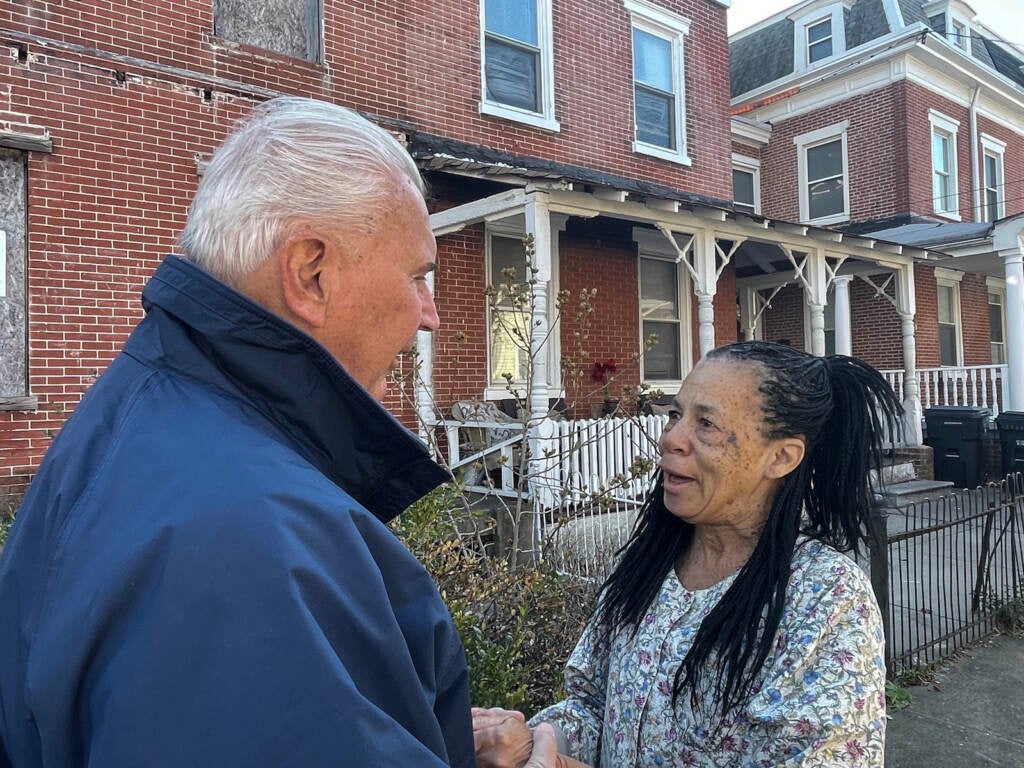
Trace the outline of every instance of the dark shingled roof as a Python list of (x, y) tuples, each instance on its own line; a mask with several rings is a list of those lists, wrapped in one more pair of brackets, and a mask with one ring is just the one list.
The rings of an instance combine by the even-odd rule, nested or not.
[(1020, 86), (1024, 86), (1024, 73), (1021, 68), (1024, 64), (1021, 59), (1011, 54), (992, 40), (984, 39), (984, 44), (996, 70)]
[(533, 178), (562, 179), (572, 182), (612, 188), (641, 195), (724, 209), (733, 211), (733, 203), (679, 190), (669, 186), (633, 179), (578, 166), (560, 163), (533, 157), (513, 154), (481, 145), (467, 143), (422, 132), (414, 132), (409, 135), (408, 148), (414, 158), (421, 161), (441, 160), (429, 166), (443, 171), (446, 166), (457, 167), (464, 165), (478, 166), (482, 170), (504, 170), (507, 174)]
[[(735, 97), (792, 73), (794, 60), (794, 23), (788, 19), (782, 19), (767, 27), (744, 36), (730, 43), (730, 96)], [(849, 11), (844, 11), (845, 48), (849, 49), (890, 33), (882, 0), (856, 0)]]
[(928, 23), (922, 8), (924, 4), (921, 0), (898, 0), (898, 4), (900, 8), (905, 25), (910, 25), (919, 22)]
[(883, 36), (890, 32), (882, 0), (862, 0), (853, 5), (845, 15), (846, 41), (847, 49), (852, 48)]
[(774, 24), (750, 34), (730, 44), (729, 51), (730, 83), (730, 96), (734, 97), (792, 73), (794, 56), (794, 23), (787, 19), (782, 19)]

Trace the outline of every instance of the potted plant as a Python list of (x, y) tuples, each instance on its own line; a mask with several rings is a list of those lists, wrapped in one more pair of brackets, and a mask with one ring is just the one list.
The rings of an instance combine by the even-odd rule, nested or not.
[[(613, 375), (617, 370), (615, 360), (610, 358), (604, 361), (597, 361), (592, 365), (591, 376), (592, 380), (602, 385), (603, 401), (600, 405), (600, 413), (595, 415), (611, 416), (616, 412), (619, 406), (619, 400), (610, 396), (609, 386)], [(593, 407), (592, 411), (598, 409)]]

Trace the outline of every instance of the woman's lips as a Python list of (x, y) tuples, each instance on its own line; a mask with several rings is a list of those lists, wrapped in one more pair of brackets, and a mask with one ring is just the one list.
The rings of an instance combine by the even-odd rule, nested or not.
[(686, 486), (695, 482), (692, 477), (671, 472), (663, 469), (663, 478), (665, 487), (670, 488), (681, 488)]

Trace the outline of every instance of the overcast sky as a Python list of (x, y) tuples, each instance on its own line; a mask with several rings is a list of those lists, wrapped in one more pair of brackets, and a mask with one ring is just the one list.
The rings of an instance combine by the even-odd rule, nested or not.
[[(968, 4), (974, 9), (980, 22), (1011, 43), (1024, 47), (1024, 0), (968, 0)], [(732, 0), (731, 6), (728, 10), (728, 28), (730, 34), (741, 30), (759, 21), (798, 4), (798, 0)]]

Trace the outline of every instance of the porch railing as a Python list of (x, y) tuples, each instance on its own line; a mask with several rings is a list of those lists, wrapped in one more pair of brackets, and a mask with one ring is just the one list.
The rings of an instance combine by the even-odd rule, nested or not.
[[(993, 419), (1005, 409), (1005, 393), (1003, 384), (1006, 373), (1006, 365), (982, 365), (978, 366), (927, 368), (917, 368), (916, 374), (922, 409), (934, 406), (965, 406), (989, 408)], [(880, 370), (900, 398), (905, 397), (904, 388), (905, 372), (901, 369)]]
[[(553, 422), (551, 435), (544, 447), (544, 478), (525, 478), (543, 482), (550, 491), (542, 496), (540, 506), (550, 514), (556, 509), (567, 510), (592, 503), (597, 496), (612, 494), (622, 499), (642, 496), (653, 473), (657, 455), (657, 442), (667, 421), (667, 416), (641, 416), (637, 417), (560, 421)], [(461, 477), (468, 491), (514, 495), (518, 493), (524, 472), (529, 476), (530, 468), (522, 465), (524, 425), (516, 423), (446, 420), (435, 425), (444, 433), (448, 466), (457, 477)], [(522, 483), (522, 492), (529, 495), (533, 482)]]

